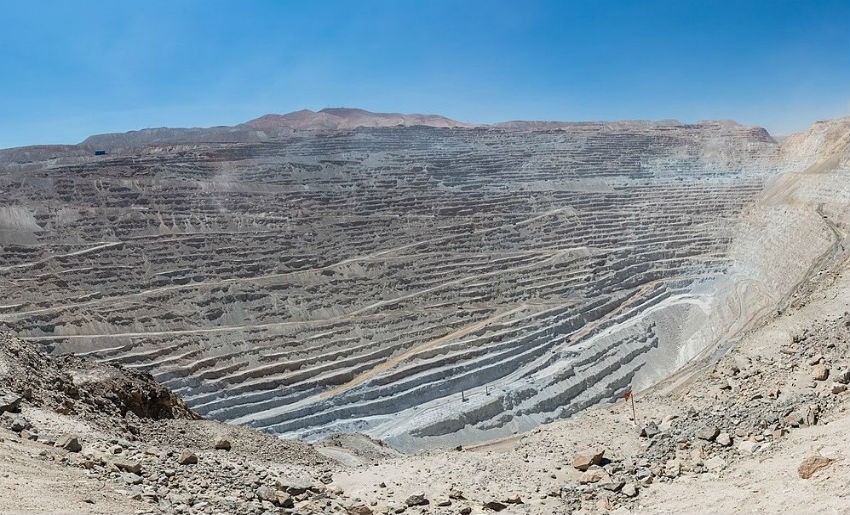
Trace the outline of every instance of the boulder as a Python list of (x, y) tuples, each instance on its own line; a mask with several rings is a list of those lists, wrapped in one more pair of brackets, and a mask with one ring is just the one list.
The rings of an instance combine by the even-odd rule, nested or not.
[(119, 458), (114, 459), (110, 462), (118, 469), (122, 471), (136, 474), (140, 474), (142, 469), (141, 464), (137, 461)]
[(286, 477), (288, 476), (279, 477), (276, 481), (277, 488), (284, 491), (289, 494), (297, 496), (302, 494), (313, 487), (313, 479), (305, 475), (300, 477)]
[(609, 482), (611, 479), (609, 474), (602, 468), (598, 466), (592, 466), (583, 472), (579, 480), (579, 483), (584, 484), (603, 482)]
[(720, 434), (720, 430), (715, 426), (706, 426), (696, 431), (695, 436), (700, 439), (708, 441), (714, 441), (716, 437)]
[(762, 445), (758, 442), (750, 440), (746, 440), (738, 444), (738, 450), (745, 454), (753, 454), (759, 450)]
[(7, 419), (6, 422), (6, 427), (11, 431), (20, 433), (20, 432), (31, 428), (32, 427), (29, 421), (25, 417), (21, 416), (15, 416)]
[(818, 455), (813, 455), (802, 461), (798, 468), (798, 475), (803, 479), (809, 479), (818, 471), (827, 467), (832, 463), (833, 459)]
[(373, 513), (372, 509), (366, 505), (362, 503), (358, 503), (350, 506), (346, 508), (346, 512), (350, 515), (372, 515)]
[(277, 497), (276, 490), (267, 486), (263, 485), (255, 490), (255, 496), (262, 501), (277, 502)]
[(593, 447), (577, 452), (574, 456), (572, 462), (573, 467), (581, 471), (585, 471), (590, 467), (594, 465), (599, 465), (602, 463), (605, 452), (606, 451), (604, 447)]
[(713, 456), (704, 462), (704, 465), (707, 470), (715, 472), (721, 470), (725, 468), (727, 464), (723, 458), (719, 456)]
[(289, 494), (280, 490), (276, 490), (276, 501), (279, 506), (285, 508), (294, 508), (294, 501), (293, 497)]
[(682, 464), (680, 460), (676, 459), (671, 459), (666, 462), (663, 470), (663, 474), (667, 477), (671, 478), (675, 478), (681, 475), (682, 468)]
[(830, 371), (829, 367), (822, 365), (817, 365), (812, 368), (811, 376), (813, 380), (820, 381), (825, 381), (829, 377)]
[(652, 437), (657, 435), (662, 431), (658, 427), (654, 421), (648, 421), (642, 428), (639, 434), (642, 437), (652, 438)]
[(458, 500), (464, 500), (465, 498), (463, 495), (462, 491), (455, 489), (451, 489), (448, 495), (449, 499)]
[(490, 501), (483, 504), (484, 509), (498, 512), (504, 510), (507, 506), (501, 502), (495, 501)]
[(143, 477), (135, 473), (128, 472), (121, 474), (121, 480), (126, 483), (132, 485), (140, 485), (143, 481)]
[(22, 401), (23, 397), (12, 393), (8, 393), (0, 396), (0, 413), (7, 412), (11, 412), (16, 413), (20, 411), (20, 402)]
[(429, 505), (430, 501), (426, 498), (424, 494), (415, 494), (410, 496), (405, 500), (405, 504), (410, 507), (416, 506), (420, 506)]
[(183, 465), (198, 464), (198, 458), (195, 453), (188, 449), (181, 450), (178, 460), (179, 464)]
[(82, 449), (78, 436), (74, 434), (66, 434), (59, 437), (56, 441), (54, 445), (57, 447), (64, 449), (70, 452), (80, 452)]
[(625, 485), (625, 481), (619, 480), (610, 479), (607, 481), (603, 481), (599, 483), (599, 486), (604, 489), (612, 492), (616, 492), (621, 490)]

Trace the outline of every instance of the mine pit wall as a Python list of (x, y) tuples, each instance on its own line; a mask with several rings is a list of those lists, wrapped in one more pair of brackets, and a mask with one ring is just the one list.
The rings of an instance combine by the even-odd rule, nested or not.
[[(147, 370), (186, 397), (194, 408), (211, 417), (287, 436), (314, 439), (336, 431), (363, 431), (404, 450), (478, 443), (579, 413), (584, 408), (616, 399), (627, 389), (648, 387), (701, 356), (731, 342), (763, 316), (782, 306), (795, 287), (833, 254), (835, 229), (846, 230), (850, 192), (842, 180), (845, 160), (817, 161), (824, 143), (805, 142), (776, 160), (776, 144), (708, 142), (702, 155), (692, 149), (635, 163), (632, 151), (616, 154), (617, 139), (582, 162), (584, 176), (551, 165), (537, 175), (547, 180), (536, 181), (499, 163), (492, 164), (492, 181), (478, 158), (494, 154), (485, 150), (455, 172), (431, 172), (426, 178), (447, 183), (432, 187), (440, 211), (455, 216), (468, 208), (466, 197), (456, 198), (457, 191), (503, 180), (521, 190), (539, 188), (564, 201), (532, 211), (558, 213), (532, 232), (525, 232), (527, 221), (509, 217), (521, 203), (507, 205), (502, 216), (514, 225), (508, 236), (534, 257), (511, 258), (518, 291), (526, 290), (530, 275), (539, 289), (556, 278), (571, 287), (558, 286), (549, 302), (561, 302), (553, 311), (530, 312), (526, 321), (517, 316), (424, 352), (350, 389), (326, 398), (323, 394), (418, 343), (431, 341), (478, 318), (459, 319), (441, 314), (391, 317), (393, 333), (360, 335), (333, 318), (313, 332), (305, 320), (296, 332), (268, 309), (256, 320), (241, 313), (252, 301), (231, 302), (235, 316), (219, 324), (269, 322), (272, 327), (218, 332), (215, 322), (195, 334), (168, 334), (192, 325), (201, 303), (179, 298), (167, 300), (186, 320), (154, 312), (148, 326), (140, 323), (136, 305), (125, 308), (133, 325), (119, 328), (108, 320), (83, 318), (43, 330), (35, 317), (23, 336), (100, 334), (99, 338), (47, 339), (42, 343)], [(425, 271), (432, 277), (476, 271), (482, 277), (469, 276), (464, 304), (499, 301), (487, 296), (491, 268), (472, 258), (449, 266), (436, 254)], [(592, 266), (551, 268), (547, 253), (574, 234), (592, 263), (600, 259), (613, 270), (597, 279)], [(639, 196), (656, 179), (664, 186), (641, 207), (659, 215), (646, 219), (662, 227), (628, 225), (641, 216), (617, 216), (631, 195)], [(691, 217), (677, 217), (675, 210), (727, 205), (727, 194), (747, 203), (730, 202), (729, 218), (719, 208), (697, 222), (707, 233), (690, 232)], [(274, 290), (301, 292), (301, 286), (325, 286), (328, 281), (315, 274), (298, 272)], [(264, 292), (256, 288), (216, 293), (212, 287), (204, 306), (226, 294), (252, 296)], [(458, 238), (446, 251), (480, 249), (479, 240)], [(663, 261), (697, 256), (673, 274)], [(525, 301), (515, 295), (501, 300), (500, 308), (514, 307)], [(350, 266), (346, 264), (333, 279), (345, 287)], [(233, 270), (208, 270), (211, 279), (232, 276)], [(354, 313), (375, 299), (365, 295), (363, 302), (348, 302)], [(358, 254), (380, 255), (381, 246), (365, 246)], [(11, 213), (7, 225), (20, 228), (21, 213)], [(534, 277), (532, 272), (535, 260), (548, 264)], [(639, 238), (618, 238), (639, 226)], [(597, 200), (573, 192), (604, 192)], [(587, 276), (589, 286), (582, 290), (575, 278)], [(526, 241), (531, 236), (544, 238), (537, 248)], [(586, 224), (573, 226), (573, 218), (583, 214)], [(421, 273), (408, 279), (428, 286)], [(751, 197), (768, 182), (755, 204)], [(607, 177), (599, 172), (603, 164), (611, 169)], [(501, 197), (482, 197), (490, 205)], [(431, 303), (458, 299), (435, 297)], [(574, 310), (574, 297), (585, 302)], [(421, 259), (411, 252), (408, 263)], [(396, 264), (386, 272), (406, 269)], [(201, 276), (198, 289), (207, 293)], [(699, 195), (684, 196), (692, 187)], [(431, 143), (422, 146), (430, 157)], [(249, 277), (260, 272), (245, 268)]]
[[(743, 214), (735, 230), (729, 252), (734, 264), (726, 274), (697, 286), (688, 294), (666, 299), (652, 309), (584, 342), (585, 348), (597, 347), (603, 338), (624, 347), (627, 332), (636, 325), (654, 328), (654, 345), (646, 352), (629, 353), (625, 348), (617, 360), (617, 364), (633, 370), (633, 375), (625, 375), (625, 381), (603, 381), (600, 375), (590, 375), (578, 383), (586, 392), (597, 391), (594, 401), (583, 402), (578, 392), (571, 389), (562, 390), (546, 404), (556, 418), (572, 415), (593, 404), (611, 402), (625, 388), (643, 389), (656, 384), (695, 360), (715, 358), (732, 346), (751, 328), (786, 305), (805, 282), (843, 255), (846, 230), (850, 225), (850, 168), (846, 159), (837, 161), (833, 169), (816, 166), (823, 160), (813, 156), (784, 164), (786, 171), (769, 179), (763, 193)], [(361, 428), (403, 450), (471, 444), (528, 430), (554, 418), (541, 416), (541, 411), (522, 416), (502, 416), (503, 424), (484, 429), (478, 422), (494, 417), (499, 402), (490, 400), (474, 406), (457, 408), (458, 414), (427, 423), (429, 410), (453, 408), (424, 405), (419, 409), (425, 413), (403, 413), (406, 423), (374, 428), (366, 426)], [(565, 357), (553, 366), (561, 372), (572, 367), (573, 360)], [(560, 414), (552, 401), (560, 397), (568, 404)], [(613, 366), (605, 372), (615, 373)]]
[(684, 330), (679, 338), (659, 337), (660, 345), (647, 355), (647, 365), (635, 375), (634, 386), (638, 389), (649, 388), (696, 359), (714, 360), (734, 345), (743, 335), (766, 317), (786, 308), (806, 282), (846, 257), (847, 236), (850, 225), (850, 132), (846, 131), (832, 143), (817, 127), (789, 142), (792, 149), (783, 148), (780, 154), (784, 171), (767, 181), (764, 191), (742, 215), (729, 251), (734, 264), (727, 274), (713, 280), (701, 297), (703, 301), (688, 312), (685, 324), (697, 329), (690, 332)]

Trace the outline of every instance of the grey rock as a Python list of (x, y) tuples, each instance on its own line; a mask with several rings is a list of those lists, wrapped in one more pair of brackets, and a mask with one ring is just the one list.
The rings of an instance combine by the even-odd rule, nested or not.
[(7, 419), (6, 426), (8, 429), (14, 432), (20, 432), (31, 428), (32, 427), (30, 423), (27, 419), (22, 416), (15, 416)]
[(117, 458), (110, 461), (117, 468), (122, 471), (136, 474), (140, 474), (142, 469), (141, 464), (137, 461), (126, 459), (121, 458)]
[(650, 438), (662, 432), (658, 427), (654, 421), (648, 421), (643, 427), (640, 432), (640, 436)]
[(695, 436), (700, 439), (708, 441), (712, 441), (720, 434), (720, 430), (715, 426), (706, 426), (696, 431)]
[(722, 457), (718, 456), (714, 456), (705, 461), (704, 465), (707, 470), (712, 471), (717, 471), (721, 470), (726, 467), (727, 463)]
[(715, 442), (722, 446), (727, 447), (731, 446), (733, 442), (732, 438), (730, 434), (725, 432), (722, 432), (716, 437)]
[(498, 512), (504, 510), (507, 506), (501, 502), (495, 501), (490, 501), (483, 504), (483, 509), (490, 510)]
[(422, 506), (430, 504), (430, 501), (426, 498), (424, 494), (415, 494), (410, 496), (405, 500), (405, 504), (410, 507), (417, 506)]
[(20, 404), (23, 399), (23, 397), (12, 393), (8, 393), (0, 396), (0, 413), (5, 412), (11, 412), (16, 413), (20, 411)]
[(738, 444), (738, 450), (745, 454), (752, 454), (756, 452), (760, 449), (762, 445), (758, 442), (750, 440), (746, 440)]
[(276, 490), (264, 485), (256, 489), (255, 492), (256, 497), (262, 500), (273, 502), (277, 501), (277, 497)]
[(121, 480), (128, 484), (134, 485), (138, 485), (142, 483), (143, 479), (141, 476), (135, 473), (125, 473), (121, 475)]
[(79, 437), (74, 434), (66, 434), (59, 437), (56, 441), (54, 445), (57, 447), (64, 449), (70, 452), (79, 452), (82, 450), (82, 446), (79, 441)]

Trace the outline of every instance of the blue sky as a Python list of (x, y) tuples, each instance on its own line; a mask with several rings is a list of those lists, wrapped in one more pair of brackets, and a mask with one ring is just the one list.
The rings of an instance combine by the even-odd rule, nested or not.
[(4, 71), (0, 85), (0, 147), (42, 143), (75, 143), (94, 133), (132, 130), (145, 127), (232, 125), (267, 113), (337, 106), (359, 107), (376, 111), (440, 113), (464, 121), (489, 122), (516, 119), (598, 120), (603, 119), (681, 119), (727, 118), (766, 127), (777, 135), (803, 129), (815, 120), (850, 115), (850, 2), (846, 0), (786, 1), (782, 0), (504, 1), (493, 0), (201, 1), (0, 1), (0, 57)]

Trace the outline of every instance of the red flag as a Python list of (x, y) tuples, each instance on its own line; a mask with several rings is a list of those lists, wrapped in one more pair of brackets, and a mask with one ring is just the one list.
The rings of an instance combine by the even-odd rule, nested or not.
[(624, 400), (629, 400), (632, 396), (632, 392), (633, 391), (629, 390), (625, 392), (623, 396)]

